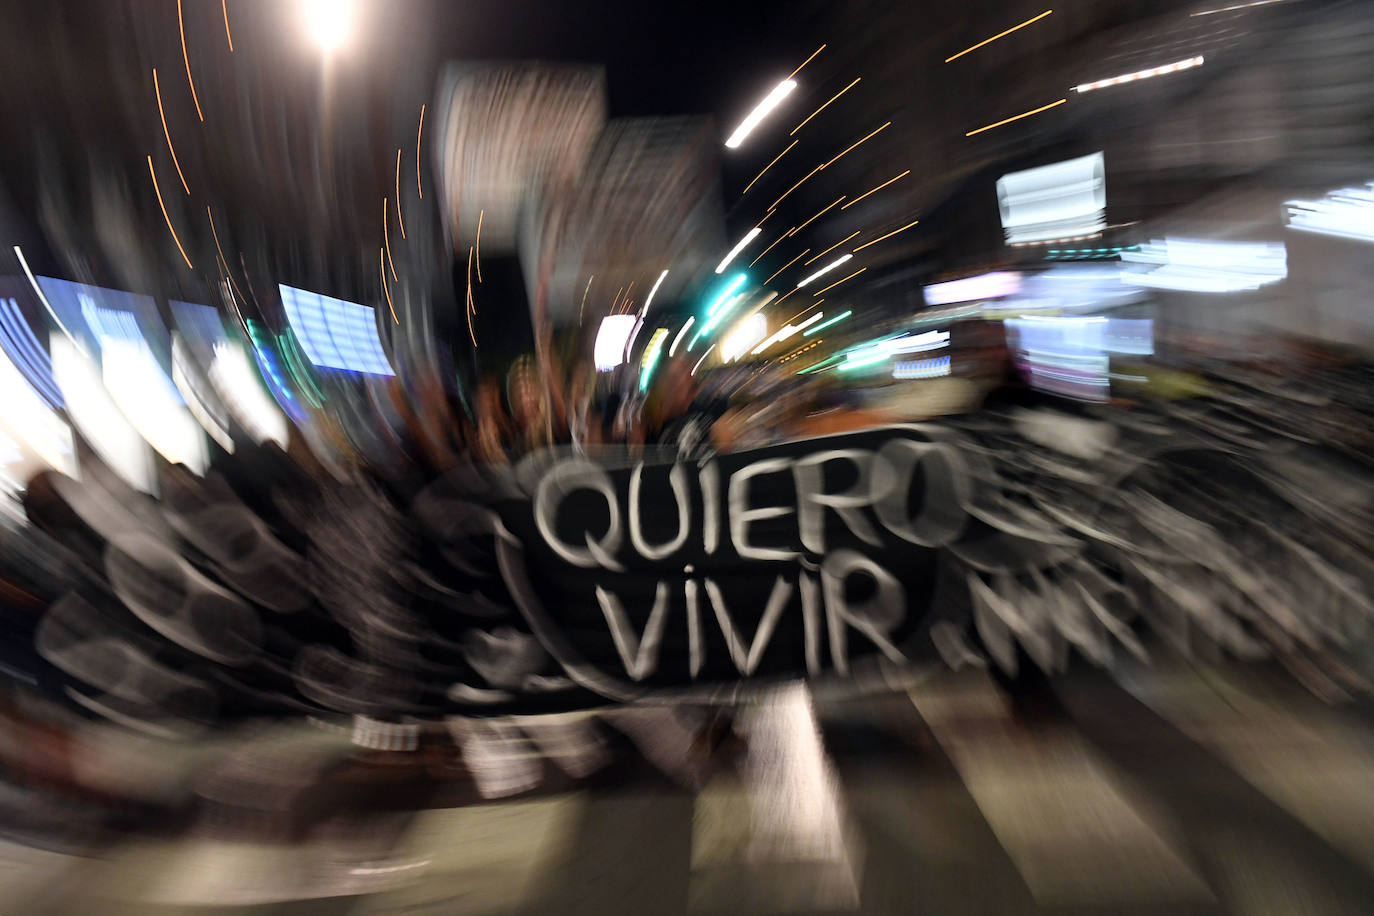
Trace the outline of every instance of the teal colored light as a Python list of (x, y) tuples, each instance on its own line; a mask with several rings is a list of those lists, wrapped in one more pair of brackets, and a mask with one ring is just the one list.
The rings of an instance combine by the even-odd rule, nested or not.
[(807, 374), (823, 367), (839, 359), (839, 355), (832, 355), (804, 369), (798, 371), (796, 374)]
[(803, 336), (810, 336), (848, 317), (852, 314), (852, 310), (847, 310), (836, 316), (810, 328), (803, 332)]
[(705, 322), (693, 337), (687, 348), (689, 353), (692, 349), (700, 338), (708, 333), (743, 300), (743, 295), (734, 297), (707, 318)]
[(707, 313), (708, 317), (714, 316), (728, 297), (732, 295), (747, 279), (746, 274), (740, 273), (733, 278), (724, 290), (708, 308)]
[(853, 360), (847, 361), (837, 367), (837, 371), (848, 371), (880, 362), (886, 361), (891, 355), (890, 353), (880, 353), (878, 355), (859, 360)]

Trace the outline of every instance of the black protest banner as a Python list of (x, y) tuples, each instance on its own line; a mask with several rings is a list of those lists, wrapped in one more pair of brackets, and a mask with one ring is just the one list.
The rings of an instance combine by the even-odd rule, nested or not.
[(555, 459), (527, 483), (530, 493), (495, 505), (504, 529), (496, 544), (500, 570), (514, 602), (535, 636), (575, 682), (611, 699), (628, 699), (651, 691), (715, 693), (747, 680), (846, 673), (879, 657), (900, 665), (923, 653), (932, 619), (938, 551), (964, 534), (968, 521), (963, 509), (970, 487), (964, 456), (933, 428), (912, 426), (815, 439), (688, 463), (640, 461), (617, 466), (574, 456)]

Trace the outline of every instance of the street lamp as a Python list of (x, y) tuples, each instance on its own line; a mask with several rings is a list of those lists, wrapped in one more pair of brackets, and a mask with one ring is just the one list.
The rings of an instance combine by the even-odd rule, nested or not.
[(356, 0), (299, 0), (303, 27), (317, 45), (326, 53), (334, 52), (344, 45), (352, 32), (357, 10)]

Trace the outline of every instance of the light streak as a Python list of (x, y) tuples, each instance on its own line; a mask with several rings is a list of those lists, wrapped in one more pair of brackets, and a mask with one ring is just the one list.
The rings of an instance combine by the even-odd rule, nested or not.
[(199, 103), (190, 67), (186, 44), (181, 0), (177, 0), (178, 23), (181, 43), (188, 81), (199, 119), (204, 123), (204, 118)]
[(777, 271), (765, 281), (765, 284), (769, 283), (782, 272), (793, 264), (808, 252), (809, 252), (809, 247), (800, 253)]
[(585, 305), (590, 286), (594, 279), (594, 273), (589, 278), (585, 287), (579, 311), (579, 323), (582, 322), (585, 309)]
[(396, 208), (398, 216), (398, 223), (404, 241), (406, 234), (403, 218), (399, 187), (400, 170), (402, 151), (399, 147), (397, 151), (395, 173), (395, 194)]
[(389, 232), (388, 228), (389, 220), (387, 200), (384, 196), (383, 203), (383, 216), (384, 244), (387, 262), (390, 268), (393, 280), (398, 282), (398, 277), (395, 270), (389, 245)]
[(817, 172), (824, 168), (824, 164), (818, 166), (800, 180), (790, 188), (781, 196), (770, 205), (769, 210), (775, 209), (779, 203), (789, 195), (793, 191)]
[(57, 325), (68, 338), (75, 341), (75, 339), (66, 327), (37, 283), (35, 277), (22, 252), (20, 246), (14, 245), (13, 249), (24, 272), (37, 296)]
[(475, 303), (472, 292), (472, 280), (471, 280), (473, 256), (473, 250), (470, 246), (467, 270), (467, 285), (466, 302), (467, 322), (473, 346), (477, 349), (477, 344), (472, 319), (475, 312)]
[(856, 252), (873, 244), (875, 244), (907, 229), (919, 224), (920, 220), (916, 220), (906, 225), (855, 248)]
[(1346, 188), (1329, 192), (1322, 200), (1293, 200), (1285, 202), (1287, 228), (1295, 230), (1374, 243), (1374, 182), (1363, 188)]
[(795, 70), (790, 74), (789, 79), (793, 78), (807, 64), (824, 49), (827, 45), (824, 43), (814, 52)]
[(797, 325), (793, 325), (789, 322), (750, 351), (750, 355), (758, 355), (770, 347), (778, 343), (783, 342), (803, 331), (822, 318), (824, 313), (818, 313)]
[(835, 324), (843, 320), (852, 314), (852, 310), (847, 310), (842, 313), (811, 328), (803, 332), (803, 336), (809, 336)]
[(222, 0), (222, 9), (229, 49), (232, 54), (234, 49), (227, 10), (227, 0)]
[(861, 233), (861, 229), (841, 240), (804, 262), (804, 265), (808, 265), (831, 251), (835, 248), (850, 240)]
[(218, 236), (211, 209), (209, 205), (206, 206), (207, 216), (212, 229), (212, 235), (214, 239), (221, 264), (222, 264), (226, 275), (238, 293), (240, 299), (247, 301), (231, 272), (229, 270)]
[(847, 253), (819, 270), (803, 279), (797, 284), (797, 288), (801, 288), (830, 271), (852, 259), (853, 253)]
[(972, 131), (966, 132), (965, 136), (969, 137), (983, 132), (1036, 114), (1053, 108), (1066, 103), (1068, 98), (1063, 98), (1052, 103), (1010, 117), (976, 129)]
[(910, 173), (910, 168), (902, 173), (868, 191), (856, 198), (843, 205), (841, 209), (846, 209), (875, 192), (891, 184)]
[(631, 297), (632, 291), (636, 281), (632, 281), (625, 289), (625, 298), (622, 304), (624, 309), (627, 313), (631, 311), (632, 301)]
[(689, 316), (688, 319), (675, 337), (669, 349), (669, 357), (674, 357), (679, 344), (689, 328), (695, 323), (695, 316)]
[(948, 58), (944, 62), (949, 63), (996, 40), (1012, 33), (1050, 15), (1054, 11), (1050, 9), (1030, 19), (974, 45)]
[(821, 106), (793, 129), (789, 135), (794, 135), (808, 122), (818, 114), (826, 107), (837, 99), (860, 81), (861, 77), (856, 79)]
[(182, 256), (190, 269), (194, 268), (181, 243), (173, 226), (161, 195), (151, 157), (147, 155), (147, 161), (152, 181), (159, 204), (170, 232)]
[(871, 365), (888, 360), (891, 354), (885, 353), (878, 353), (878, 354), (858, 359), (848, 359), (843, 363), (836, 367), (837, 371), (847, 371)]
[(396, 315), (387, 283), (383, 249), (379, 245), (379, 268), (382, 285), (389, 309), (392, 315), (394, 322), (398, 324), (399, 320)]
[(780, 242), (791, 235), (791, 229), (788, 232), (784, 233), (755, 258), (749, 265), (751, 268), (755, 264), (774, 247)]
[(157, 69), (153, 68), (152, 72), (154, 83), (155, 93), (162, 125), (164, 129), (164, 133), (171, 156), (186, 194), (189, 196), (189, 188), (180, 167), (178, 158), (174, 150), (164, 112), (160, 91)]
[(943, 305), (1005, 297), (1019, 292), (1022, 285), (1020, 273), (1008, 271), (998, 271), (924, 286), (924, 297), (928, 305)]
[(761, 229), (755, 227), (750, 230), (725, 256), (713, 271), (717, 274), (721, 274), (731, 261), (750, 243), (761, 233)]
[(714, 342), (698, 361), (691, 371), (690, 375), (694, 376), (699, 368), (715, 347)]
[(484, 218), (484, 209), (479, 209), (479, 220), (476, 233), (475, 248), (475, 259), (478, 283), (483, 282), (480, 265), (480, 245), (481, 231)]
[(1251, 2), (1242, 3), (1220, 8), (1195, 12), (1190, 14), (1191, 17), (1197, 17), (1233, 11), (1266, 5), (1274, 3), (1283, 2), (1283, 0), (1253, 0)]
[(811, 310), (818, 307), (825, 299), (818, 299), (790, 318), (786, 323), (790, 324), (796, 321), (802, 315)]
[(613, 301), (611, 309), (612, 314), (616, 313), (620, 297), (624, 291), (624, 286), (618, 287), (618, 289)]
[(1121, 75), (1114, 77), (1078, 85), (1073, 87), (1074, 91), (1081, 93), (1189, 69), (1200, 66), (1204, 63), (1204, 57), (1201, 55), (1160, 66)]
[(803, 223), (796, 227), (792, 233), (794, 235), (799, 232), (812, 222), (846, 198), (842, 194), (840, 197)]
[(831, 289), (867, 270), (867, 267), (864, 267), (826, 287), (813, 294), (813, 296), (819, 296)]
[(745, 188), (740, 195), (746, 194), (751, 187), (784, 155), (794, 147), (798, 141), (794, 140), (773, 160), (764, 167)]
[(740, 124), (726, 141), (725, 146), (732, 149), (739, 147), (745, 139), (761, 121), (779, 105), (785, 97), (797, 88), (797, 83), (789, 78), (778, 84), (754, 109)]
[(426, 106), (422, 103), (417, 131), (417, 148), (416, 155), (417, 177), (417, 190), (420, 199), (423, 199), (423, 191), (421, 177), (421, 143), (425, 110)]
[(653, 298), (661, 284), (668, 274), (670, 270), (664, 269), (655, 282), (648, 295), (644, 304), (642, 314), (646, 314), (649, 308)]
[(869, 139), (888, 127), (892, 122), (889, 121), (859, 140), (824, 164), (821, 168), (827, 167)]
[(707, 311), (707, 317), (714, 316), (727, 299), (735, 293), (746, 280), (746, 274), (740, 273), (734, 277), (731, 281), (713, 302)]
[(795, 287), (786, 293), (777, 300), (777, 303), (780, 304), (799, 289), (801, 287)]

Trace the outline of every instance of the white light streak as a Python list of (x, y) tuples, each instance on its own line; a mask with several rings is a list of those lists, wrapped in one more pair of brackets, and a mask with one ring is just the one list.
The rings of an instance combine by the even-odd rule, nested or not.
[(1329, 192), (1324, 199), (1312, 201), (1296, 200), (1286, 202), (1286, 224), (1288, 229), (1374, 243), (1374, 182), (1362, 188), (1347, 188)]
[(39, 299), (64, 335), (75, 342), (76, 340), (60, 319), (57, 314), (37, 283), (36, 279), (25, 258), (20, 247), (16, 245), (13, 249), (24, 272)]
[(798, 86), (795, 80), (787, 79), (777, 85), (754, 109), (740, 124), (725, 142), (726, 148), (738, 148), (755, 127), (770, 113)]
[(800, 281), (797, 285), (797, 288), (801, 288), (830, 271), (852, 259), (853, 255), (850, 253), (842, 256), (816, 272)]
[(713, 343), (703, 354), (701, 358), (691, 371), (690, 375), (694, 376), (699, 368), (715, 347)]
[(1139, 251), (1122, 251), (1123, 281), (1150, 288), (1208, 293), (1223, 293), (1251, 290), (1280, 281), (1287, 276), (1286, 248), (1280, 243), (1223, 242), (1168, 238), (1141, 245)]
[(771, 336), (758, 345), (750, 354), (757, 355), (775, 344), (786, 341), (818, 321), (823, 317), (824, 312), (818, 312), (797, 325), (786, 324)]
[(996, 272), (930, 285), (923, 288), (927, 305), (944, 305), (1003, 297), (1014, 294), (1021, 289), (1021, 275), (1014, 272)]
[(760, 312), (756, 312), (743, 319), (721, 342), (721, 357), (723, 362), (731, 362), (744, 355), (767, 334), (767, 318)]
[(640, 314), (644, 316), (647, 312), (654, 297), (659, 287), (670, 271), (665, 268), (661, 273), (655, 282), (648, 295), (643, 306)]
[(749, 244), (761, 233), (761, 229), (756, 226), (747, 233), (730, 251), (718, 265), (715, 269), (715, 274), (721, 274), (731, 261)]
[(1190, 17), (1196, 17), (1240, 10), (1282, 2), (1285, 0), (1251, 0), (1251, 2), (1242, 3), (1219, 8), (1190, 13)]
[(1169, 64), (1075, 86), (1073, 90), (1081, 93), (1185, 70), (1200, 66), (1204, 63), (1204, 57), (1200, 55), (1195, 57), (1182, 60)]
[(689, 316), (687, 320), (674, 338), (669, 350), (669, 358), (673, 357), (679, 344), (688, 330), (695, 322), (695, 316)]

